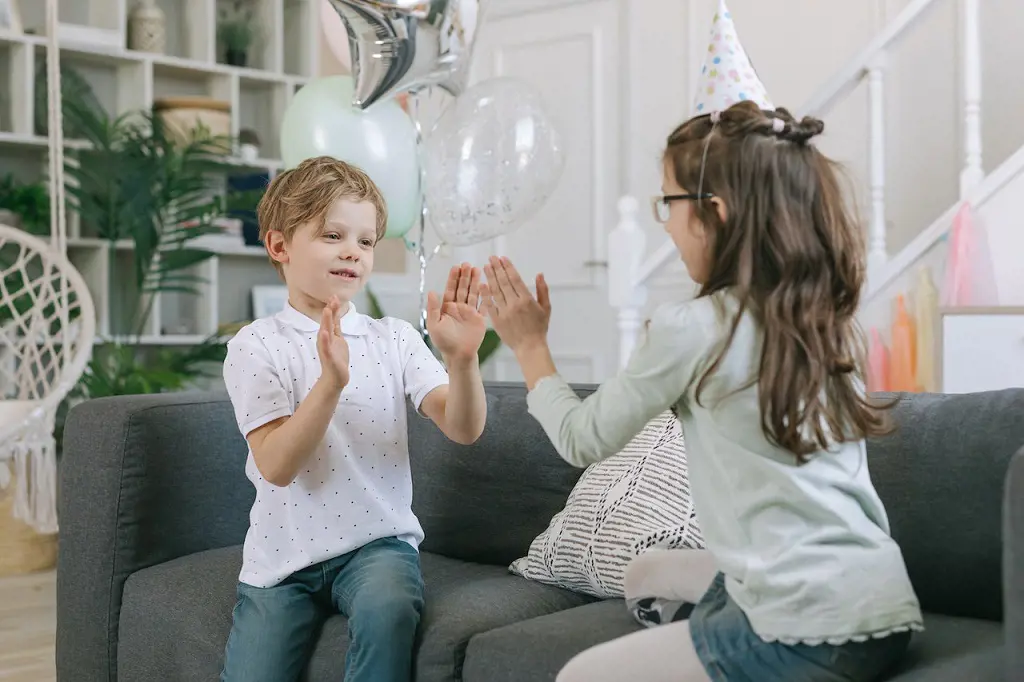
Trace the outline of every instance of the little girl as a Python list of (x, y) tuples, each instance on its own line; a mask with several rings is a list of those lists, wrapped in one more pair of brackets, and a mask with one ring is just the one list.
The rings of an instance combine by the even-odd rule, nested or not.
[(808, 142), (824, 128), (816, 118), (793, 119), (785, 109), (765, 110), (748, 101), (683, 123), (669, 136), (664, 157), (663, 195), (654, 200), (655, 213), (678, 249), (691, 277), (702, 286), (696, 299), (659, 308), (626, 368), (582, 402), (557, 374), (545, 340), (551, 307), (543, 275), (537, 277), (535, 299), (508, 260), (493, 258), (486, 267), (485, 306), (501, 339), (515, 352), (529, 388), (528, 406), (564, 459), (580, 468), (617, 453), (651, 418), (671, 407), (678, 413), (686, 437), (693, 499), (707, 545), (720, 572), (688, 619), (632, 634), (583, 652), (565, 665), (557, 681), (734, 682), (866, 682), (880, 679), (897, 664), (922, 621), (920, 607), (867, 468), (865, 438), (887, 432), (886, 415), (866, 398), (860, 372), (861, 345), (855, 319), (865, 275), (864, 247), (857, 222), (849, 215), (832, 163)]

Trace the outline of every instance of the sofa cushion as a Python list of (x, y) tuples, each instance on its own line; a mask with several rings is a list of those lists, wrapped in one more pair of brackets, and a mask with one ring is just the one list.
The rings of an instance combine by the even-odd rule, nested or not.
[(464, 682), (532, 682), (553, 681), (559, 670), (575, 655), (595, 645), (644, 629), (630, 614), (621, 599), (600, 601), (515, 623), (475, 636), (471, 639), (466, 653), (463, 677)]
[[(169, 679), (217, 679), (223, 659), (223, 650), (230, 627), (238, 574), (241, 564), (241, 547), (237, 546), (198, 553), (141, 570), (127, 578), (121, 607), (118, 679), (127, 682)], [(426, 590), (426, 602), (417, 657), (417, 680), (428, 682), (447, 682), (461, 679), (461, 669), (466, 645), (472, 636), (513, 622), (584, 604), (591, 598), (512, 576), (505, 567), (468, 563), (423, 552), (421, 560)], [(305, 678), (313, 682), (338, 680), (342, 677), (347, 641), (346, 618), (336, 614), (326, 621)]]
[(650, 549), (703, 549), (704, 545), (691, 500), (685, 444), (680, 422), (673, 412), (667, 410), (654, 418), (617, 454), (589, 466), (574, 487), (563, 509), (552, 518), (550, 524), (532, 543), (528, 554), (512, 563), (509, 570), (526, 578), (603, 598), (623, 598), (625, 569), (635, 558)]
[(1018, 389), (971, 394), (909, 394), (901, 397), (892, 414), (899, 427), (889, 436), (869, 440), (867, 448), (871, 478), (886, 509), (893, 535), (904, 555), (909, 575), (924, 610), (954, 616), (999, 620), (1003, 617), (1002, 572), (1002, 500), (1010, 459), (1024, 442), (1024, 391)]
[(1003, 626), (987, 620), (946, 616), (932, 613), (924, 613), (925, 632), (914, 634), (906, 657), (897, 674), (890, 677), (888, 682), (1001, 682), (1003, 678)]
[[(528, 414), (524, 384), (487, 382), (487, 424), (481, 438), (471, 446), (460, 446), (447, 439), (431, 421), (415, 414), (410, 405), (409, 444), (414, 493), (412, 506), (425, 531), (423, 551), (474, 562), (507, 566), (514, 560), (527, 554), (531, 541), (548, 526), (553, 515), (562, 509), (582, 470), (571, 466), (560, 457), (536, 420)], [(590, 394), (593, 388), (576, 386), (577, 393), (582, 396)]]
[[(590, 647), (643, 629), (630, 616), (621, 600), (605, 600), (511, 624), (473, 637), (467, 649), (463, 682), (552, 682), (561, 668), (576, 654)], [(926, 613), (924, 633), (915, 633), (903, 665), (887, 682), (999, 682), (1002, 678), (1003, 629), (1000, 624), (985, 620), (953, 617)], [(529, 657), (521, 655), (525, 651), (531, 652)]]

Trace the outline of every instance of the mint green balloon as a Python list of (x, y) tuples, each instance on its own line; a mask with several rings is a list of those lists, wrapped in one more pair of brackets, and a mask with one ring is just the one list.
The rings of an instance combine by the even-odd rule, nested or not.
[(287, 168), (293, 168), (305, 159), (326, 154), (361, 168), (379, 187), (387, 204), (389, 214), (386, 237), (401, 237), (417, 222), (421, 211), (421, 195), (418, 187), (420, 170), (418, 159), (415, 124), (396, 101), (382, 101), (366, 111), (352, 106), (354, 89), (351, 76), (337, 75), (313, 79), (296, 93), (284, 114), (280, 132), (282, 158)]

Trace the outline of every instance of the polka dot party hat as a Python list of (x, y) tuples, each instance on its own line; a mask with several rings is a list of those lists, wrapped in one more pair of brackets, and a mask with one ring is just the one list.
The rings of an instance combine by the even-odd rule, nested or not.
[(694, 116), (723, 110), (739, 101), (752, 100), (763, 109), (774, 110), (774, 106), (768, 97), (765, 87), (758, 77), (745, 50), (739, 40), (735, 25), (724, 0), (720, 0), (718, 8), (713, 18), (709, 45), (698, 81), (694, 104)]

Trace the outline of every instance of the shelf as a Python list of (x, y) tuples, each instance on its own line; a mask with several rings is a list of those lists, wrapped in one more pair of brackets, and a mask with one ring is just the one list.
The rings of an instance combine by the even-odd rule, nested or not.
[[(173, 96), (203, 96), (231, 102), (231, 134), (248, 127), (259, 135), (259, 158), (244, 160), (236, 155), (227, 159), (233, 166), (227, 175), (263, 174), (268, 179), (285, 167), (280, 154), (279, 129), (286, 107), (295, 92), (318, 74), (320, 51), (319, 0), (252, 0), (266, 32), (252, 46), (245, 66), (228, 65), (217, 39), (217, 6), (223, 0), (156, 0), (164, 14), (166, 43), (162, 54), (130, 49), (131, 11), (138, 0), (60, 0), (62, 84), (67, 89), (78, 74), (111, 118), (128, 112), (150, 110), (155, 99)], [(195, 267), (202, 295), (194, 296), (165, 292), (147, 295), (152, 312), (140, 339), (133, 338), (130, 318), (141, 297), (135, 286), (133, 241), (123, 239), (111, 245), (106, 239), (83, 235), (73, 210), (68, 212), (68, 257), (88, 285), (96, 308), (98, 343), (114, 340), (154, 347), (198, 345), (226, 324), (251, 320), (253, 286), (282, 283), (262, 246), (245, 245), (241, 237), (212, 236), (196, 239), (189, 245), (215, 254)], [(9, 171), (25, 182), (45, 182), (48, 172), (45, 104), (47, 44), (43, 1), (20, 0), (23, 23), (34, 32), (22, 35), (0, 30), (0, 177)], [(65, 148), (73, 150), (88, 148), (65, 130)], [(221, 193), (228, 184), (211, 183), (211, 193)]]
[(170, 334), (166, 335), (150, 335), (137, 337), (131, 336), (97, 336), (95, 340), (96, 345), (111, 343), (139, 345), (144, 346), (162, 346), (197, 345), (206, 341), (208, 337), (201, 335), (181, 335)]
[(259, 147), (262, 154), (277, 157), (280, 153), (279, 130), (289, 98), (288, 86), (259, 79), (240, 77), (238, 86), (237, 117), (239, 130), (248, 129), (255, 132), (260, 142)]

